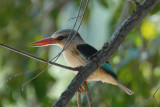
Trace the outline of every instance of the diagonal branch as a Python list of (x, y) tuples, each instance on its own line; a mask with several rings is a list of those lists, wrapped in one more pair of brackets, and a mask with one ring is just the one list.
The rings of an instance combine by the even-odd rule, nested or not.
[(71, 82), (67, 88), (61, 95), (59, 99), (54, 103), (53, 107), (65, 107), (68, 102), (69, 102), (81, 85), (87, 78), (91, 73), (92, 73), (99, 67), (109, 59), (117, 49), (122, 42), (130, 31), (150, 12), (160, 1), (160, 0), (145, 0), (140, 4), (139, 8), (130, 15), (117, 29), (112, 36), (110, 42), (105, 44), (103, 49), (98, 53), (97, 57), (96, 57), (87, 64), (86, 66), (82, 67), (80, 71)]

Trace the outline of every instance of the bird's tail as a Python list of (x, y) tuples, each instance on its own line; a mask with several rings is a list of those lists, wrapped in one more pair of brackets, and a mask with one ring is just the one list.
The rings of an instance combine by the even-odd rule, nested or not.
[(132, 91), (121, 83), (122, 82), (117, 81), (117, 86), (129, 95), (131, 95), (135, 93)]

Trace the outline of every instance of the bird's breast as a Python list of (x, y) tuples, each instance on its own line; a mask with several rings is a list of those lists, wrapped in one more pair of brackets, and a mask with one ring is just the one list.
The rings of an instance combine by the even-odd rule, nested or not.
[[(88, 60), (85, 59), (79, 52), (75, 50), (74, 51), (68, 50), (70, 51), (65, 50), (64, 53), (63, 53), (66, 60), (69, 66), (73, 67), (82, 66), (86, 65), (88, 61)], [(108, 83), (116, 84), (117, 83), (115, 79), (110, 75), (105, 72), (102, 68), (98, 68), (97, 70), (88, 77), (87, 81), (100, 81)], [(73, 72), (76, 74), (79, 72), (75, 71)]]
[(66, 50), (65, 49), (64, 53), (63, 53), (66, 60), (69, 66), (74, 67), (80, 66), (84, 66), (88, 61), (76, 50), (68, 50), (70, 51)]

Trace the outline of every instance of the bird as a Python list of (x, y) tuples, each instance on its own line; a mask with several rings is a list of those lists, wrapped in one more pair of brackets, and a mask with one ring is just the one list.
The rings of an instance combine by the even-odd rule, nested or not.
[[(72, 40), (65, 50), (63, 51), (63, 55), (65, 59), (69, 66), (74, 67), (82, 66), (86, 65), (89, 61), (89, 57), (93, 56), (94, 54), (98, 52), (95, 48), (85, 42), (78, 32), (72, 29), (63, 29), (57, 31), (50, 37), (45, 38), (41, 40), (31, 43), (31, 46), (39, 47), (52, 45), (56, 45), (62, 48), (63, 49), (66, 45), (67, 37), (68, 39), (70, 35), (75, 35), (72, 39)], [(129, 95), (131, 95), (135, 93), (121, 83), (118, 79), (117, 76), (109, 62), (108, 61), (105, 63), (90, 75), (87, 79), (88, 82), (93, 81), (101, 81), (105, 83), (107, 83), (118, 86), (121, 89), (126, 93)], [(77, 72), (79, 71), (74, 71), (75, 74), (79, 73)]]

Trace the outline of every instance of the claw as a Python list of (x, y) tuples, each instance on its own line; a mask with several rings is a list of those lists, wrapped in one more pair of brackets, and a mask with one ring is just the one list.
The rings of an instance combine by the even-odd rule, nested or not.
[[(85, 91), (85, 89), (83, 85), (82, 85), (77, 92), (77, 93), (82, 94), (83, 91)], [(86, 85), (88, 82), (89, 81), (85, 81)]]
[(77, 92), (77, 93), (82, 94), (83, 91), (85, 90), (83, 86), (81, 86)]

